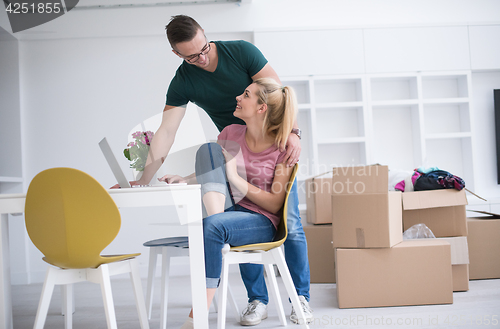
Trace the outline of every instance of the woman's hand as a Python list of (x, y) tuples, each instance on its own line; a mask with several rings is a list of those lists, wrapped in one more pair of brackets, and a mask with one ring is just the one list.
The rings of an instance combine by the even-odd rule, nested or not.
[(168, 184), (181, 183), (187, 183), (187, 181), (185, 178), (178, 175), (172, 175), (168, 174), (158, 179), (159, 181), (164, 182)]
[(222, 147), (222, 151), (226, 161), (225, 167), (226, 165), (226, 175), (229, 180), (231, 180), (236, 177), (238, 176), (237, 169), (237, 163), (236, 158), (232, 156), (229, 152), (223, 148)]

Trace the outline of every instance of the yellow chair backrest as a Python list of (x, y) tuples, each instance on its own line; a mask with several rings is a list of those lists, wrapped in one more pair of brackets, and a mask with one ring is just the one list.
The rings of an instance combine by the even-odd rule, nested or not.
[(281, 245), (285, 242), (288, 233), (287, 226), (287, 222), (288, 202), (289, 196), (291, 189), (296, 177), (298, 169), (298, 164), (295, 164), (288, 182), (286, 188), (286, 192), (285, 197), (284, 204), (282, 208), (282, 216), (280, 221), (278, 225), (274, 241), (265, 243), (252, 244), (240, 246), (231, 247), (230, 250), (233, 251), (245, 251), (260, 250), (267, 251), (271, 249), (275, 248)]
[(53, 265), (63, 268), (82, 268), (97, 267), (102, 264), (114, 261), (114, 259), (100, 256), (101, 251), (112, 242), (118, 233), (121, 225), (121, 218), (117, 207), (107, 191), (93, 178), (84, 172), (70, 168), (52, 168), (44, 171), (35, 176), (28, 189), (25, 208), (25, 218), (27, 231), (33, 243), (45, 256), (44, 260)]

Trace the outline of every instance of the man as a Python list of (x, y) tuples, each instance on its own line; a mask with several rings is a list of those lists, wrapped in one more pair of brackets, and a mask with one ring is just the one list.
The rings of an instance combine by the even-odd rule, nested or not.
[[(280, 82), (276, 73), (259, 50), (251, 44), (244, 41), (208, 42), (200, 25), (191, 17), (179, 15), (173, 17), (166, 28), (167, 37), (174, 53), (183, 60), (169, 86), (161, 125), (153, 139), (143, 176), (135, 184), (143, 185), (148, 184), (154, 174), (158, 170), (173, 144), (176, 132), (185, 113), (187, 102), (191, 101), (205, 110), (219, 130), (231, 124), (245, 124), (233, 115), (236, 105), (236, 97), (254, 80), (268, 76)], [(285, 257), (307, 319), (312, 322), (312, 312), (308, 305), (310, 279), (307, 252), (307, 244), (301, 223), (298, 205), (297, 182), (294, 183), (289, 199), (290, 203), (288, 217), (289, 234), (285, 244)], [(241, 317), (241, 325), (256, 325), (267, 317), (268, 294), (265, 284), (262, 265), (242, 264), (240, 268), (242, 277), (248, 292), (249, 302)], [(287, 165), (292, 166), (298, 161), (300, 154), (300, 131), (296, 123), (287, 141)], [(295, 312), (292, 308), (291, 321), (299, 323)], [(169, 179), (169, 184), (176, 181)]]

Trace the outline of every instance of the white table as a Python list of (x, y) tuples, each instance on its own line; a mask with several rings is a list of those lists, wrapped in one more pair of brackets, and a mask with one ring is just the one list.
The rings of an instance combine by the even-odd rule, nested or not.
[[(200, 185), (174, 185), (163, 187), (151, 187), (108, 190), (118, 207), (144, 207), (172, 205), (176, 206), (180, 217), (165, 215), (165, 222), (174, 222), (180, 225), (187, 225), (188, 231), (190, 254), (191, 285), (194, 321), (195, 328), (208, 328), (208, 316), (206, 296), (205, 270), (204, 255)], [(15, 213), (23, 213), (25, 204), (25, 194), (0, 194), (0, 213), (1, 217), (0, 228), (0, 328), (13, 329), (10, 266), (10, 258), (8, 228), (8, 214)]]

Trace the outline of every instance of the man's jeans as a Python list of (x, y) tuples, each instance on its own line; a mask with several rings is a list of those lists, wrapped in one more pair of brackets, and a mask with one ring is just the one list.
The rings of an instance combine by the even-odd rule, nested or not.
[[(295, 181), (290, 192), (289, 198), (287, 219), (288, 236), (284, 244), (285, 252), (285, 258), (298, 295), (303, 295), (309, 302), (310, 296), (309, 292), (310, 284), (310, 274), (307, 249), (307, 243), (302, 225), (298, 206), (299, 204), (297, 186), (297, 181)], [(268, 303), (268, 294), (264, 278), (262, 265), (252, 264), (240, 264), (240, 270), (242, 278), (248, 293), (249, 303), (254, 300), (258, 300), (266, 304)]]

